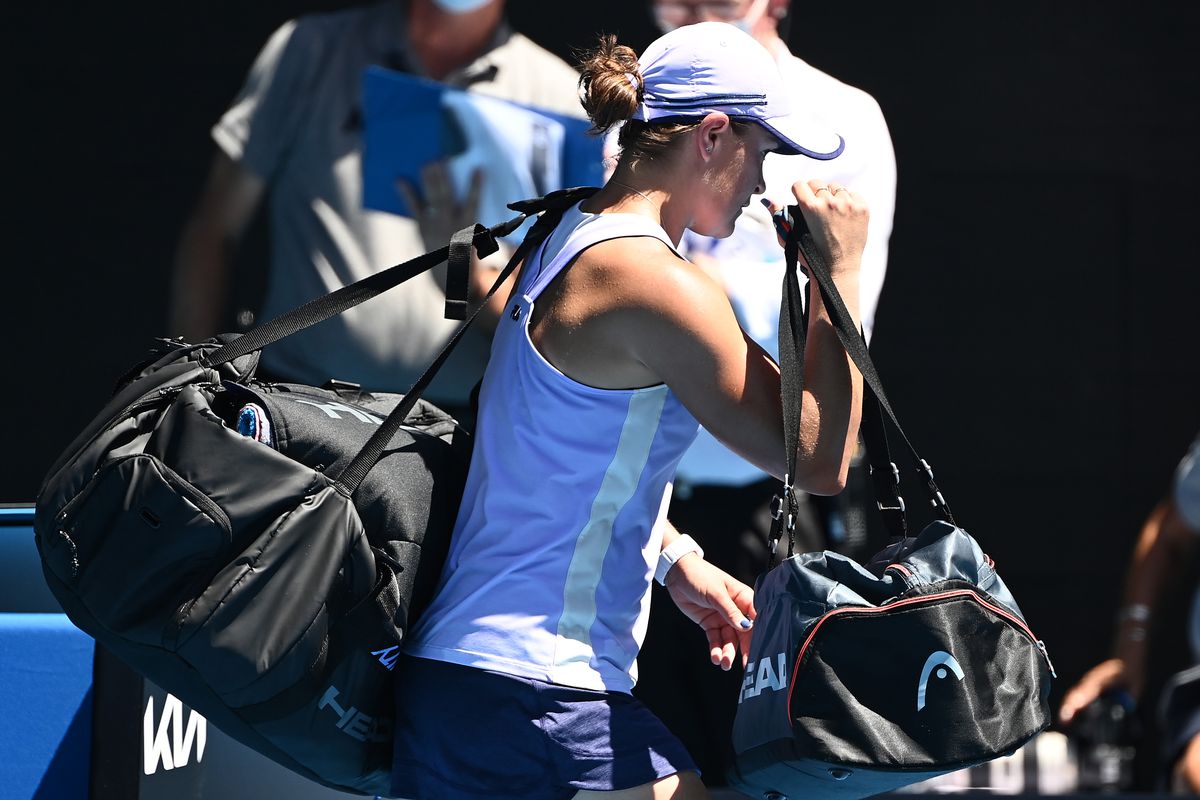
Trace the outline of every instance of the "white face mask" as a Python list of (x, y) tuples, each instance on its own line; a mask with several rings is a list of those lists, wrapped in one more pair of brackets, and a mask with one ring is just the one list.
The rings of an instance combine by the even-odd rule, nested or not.
[(479, 9), (488, 4), (492, 0), (433, 0), (434, 4), (443, 11), (452, 14), (465, 14)]

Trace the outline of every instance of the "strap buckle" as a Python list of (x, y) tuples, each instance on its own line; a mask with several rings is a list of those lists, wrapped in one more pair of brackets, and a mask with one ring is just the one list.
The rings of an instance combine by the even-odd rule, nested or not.
[[(897, 488), (897, 493), (900, 483), (900, 472), (898, 467), (895, 462), (888, 462), (891, 472), (892, 486)], [(874, 475), (875, 471), (875, 465), (868, 463), (868, 471), (870, 475)]]
[(475, 234), (473, 237), (473, 244), (479, 258), (482, 259), (487, 257), (498, 251), (499, 244), (493, 231), (477, 224)]
[(795, 532), (797, 520), (795, 512), (797, 505), (794, 491), (790, 479), (790, 475), (785, 475), (781, 491), (773, 496), (769, 504), (769, 511), (773, 521), (772, 529), (768, 536), (768, 541), (772, 562), (777, 557), (779, 545), (785, 532), (789, 540), (788, 555), (791, 556), (794, 548)]
[(787, 511), (787, 517), (784, 529), (790, 534), (795, 530), (796, 518), (794, 511), (798, 505), (793, 487), (790, 480), (790, 474), (785, 474), (781, 491), (772, 497), (769, 507), (772, 519), (777, 522), (782, 518), (785, 510)]
[(924, 458), (919, 459), (921, 471), (926, 482), (930, 497), (930, 505), (945, 517), (949, 521), (953, 524), (953, 518), (948, 505), (936, 484), (934, 479), (934, 475), (931, 467)]
[(770, 512), (772, 519), (778, 521), (782, 516), (784, 508), (784, 501), (782, 496), (775, 494), (770, 502)]

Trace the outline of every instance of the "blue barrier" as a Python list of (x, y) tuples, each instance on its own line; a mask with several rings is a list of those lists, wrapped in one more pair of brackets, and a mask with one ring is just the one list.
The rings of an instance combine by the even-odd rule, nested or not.
[[(142, 678), (104, 650), (97, 652), (94, 640), (71, 623), (47, 587), (33, 535), (33, 506), (0, 506), (0, 800), (199, 800), (210, 797), (234, 800), (286, 797), (296, 800), (351, 800), (357, 796), (331, 791), (280, 767), (216, 730), (160, 688)], [(176, 741), (175, 716), (188, 722), (181, 729), (196, 728), (190, 741)]]
[(91, 760), (93, 639), (80, 631), (62, 614), (0, 613), (0, 753), (0, 791), (6, 799), (57, 800), (64, 798), (87, 798)]
[(0, 506), (0, 613), (12, 612), (23, 613), (61, 613), (61, 607), (47, 587), (33, 536), (33, 524), (34, 510), (32, 506)]
[(92, 715), (92, 674), (94, 641), (69, 622), (46, 586), (33, 537), (33, 507), (0, 507), (0, 753), (0, 790), (5, 798), (40, 800), (88, 797)]

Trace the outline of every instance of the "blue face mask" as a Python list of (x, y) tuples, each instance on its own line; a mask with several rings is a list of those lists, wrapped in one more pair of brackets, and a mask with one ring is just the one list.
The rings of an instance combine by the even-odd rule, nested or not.
[(750, 6), (745, 16), (737, 20), (729, 20), (731, 24), (748, 34), (753, 34), (753, 29), (763, 17), (767, 9), (768, 4), (768, 0), (755, 0)]
[(653, 3), (655, 17), (659, 28), (663, 33), (667, 33), (685, 24), (690, 24), (705, 20), (715, 20), (725, 22), (751, 35), (753, 29), (766, 12), (770, 0), (753, 0), (741, 18), (728, 18), (724, 12), (730, 4), (726, 2), (698, 3), (692, 5), (672, 3)]
[(492, 0), (433, 0), (434, 4), (443, 11), (453, 14), (465, 14), (479, 9), (488, 4)]

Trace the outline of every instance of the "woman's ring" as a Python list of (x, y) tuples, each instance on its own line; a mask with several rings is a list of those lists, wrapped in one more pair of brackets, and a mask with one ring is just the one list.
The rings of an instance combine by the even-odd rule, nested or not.
[(814, 194), (819, 192), (822, 191), (831, 191), (829, 187), (827, 186), (823, 186), (814, 190)]

